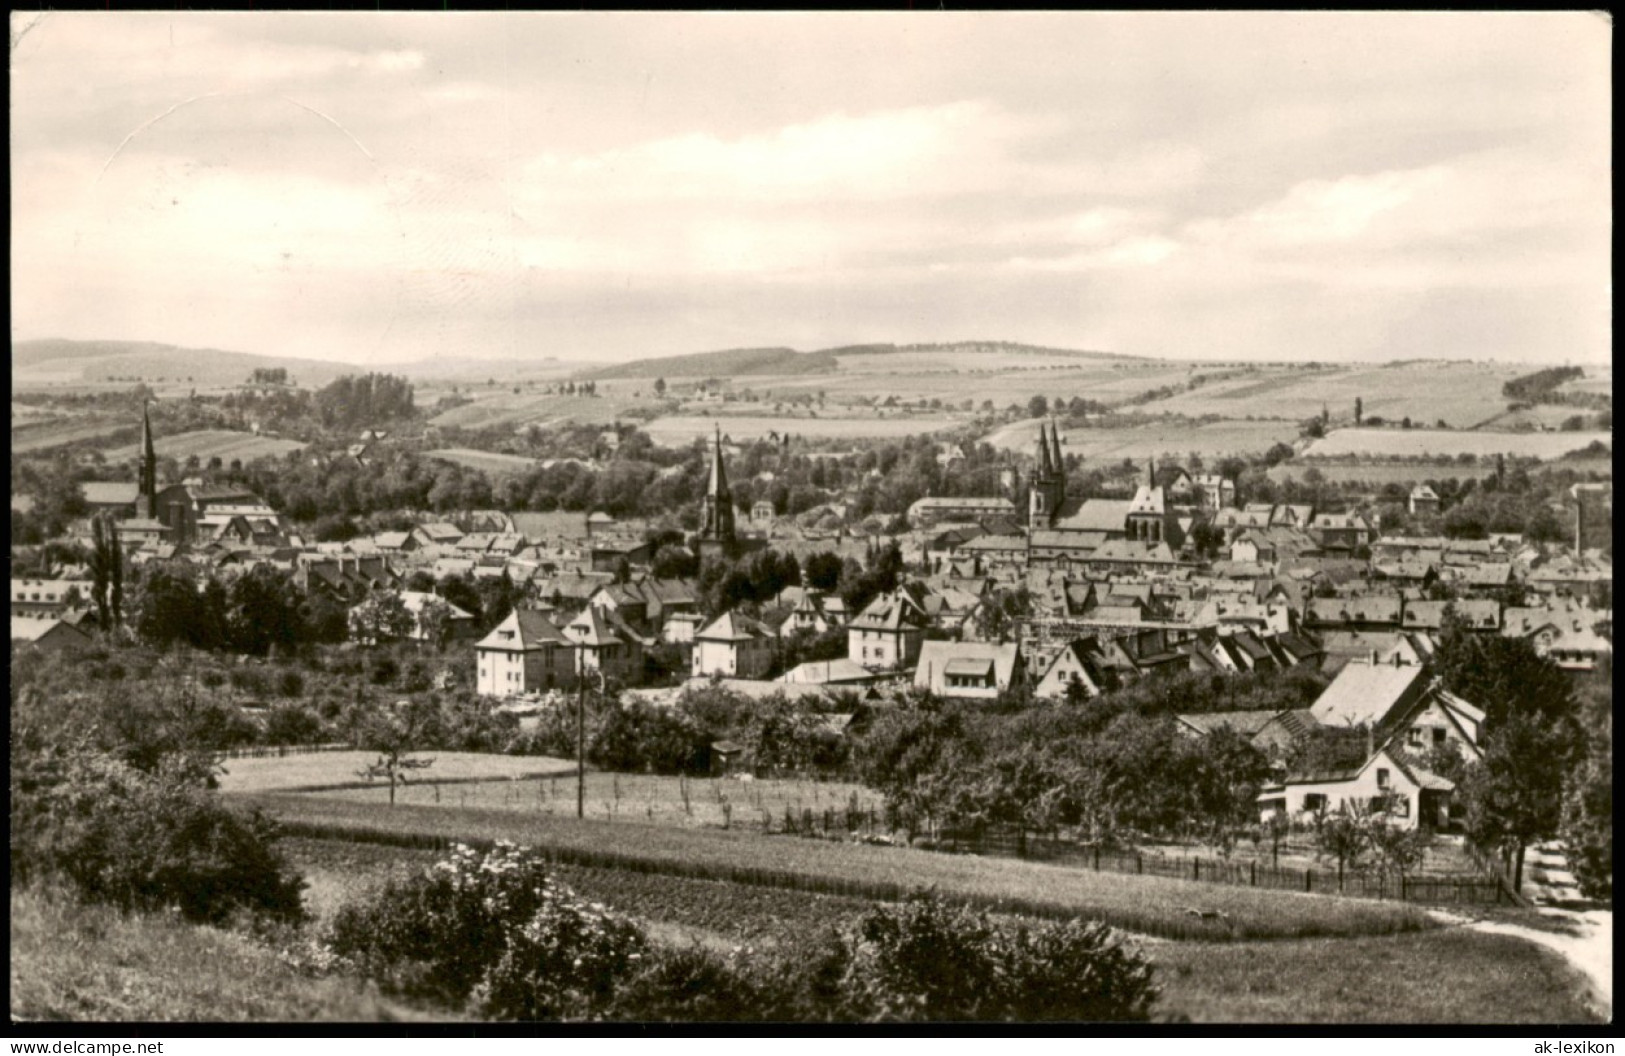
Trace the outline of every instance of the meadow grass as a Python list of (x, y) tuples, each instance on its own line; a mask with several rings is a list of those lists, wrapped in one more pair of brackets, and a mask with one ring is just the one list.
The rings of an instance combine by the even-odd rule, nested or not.
[(1144, 950), (1155, 966), (1162, 995), (1157, 1007), (1159, 1016), (1205, 1023), (1472, 1024), (1552, 1023), (1598, 1024), (1604, 1021), (1585, 1000), (1585, 980), (1555, 953), (1520, 939), (1450, 928), (1415, 934), (1270, 943), (1267, 950), (1236, 944), (1176, 943), (1150, 945)]
[(945, 897), (994, 910), (1054, 919), (1095, 918), (1124, 929), (1171, 939), (1221, 941), (1391, 933), (1432, 927), (1425, 913), (1408, 905), (1198, 883), (1159, 877), (1103, 873), (1008, 859), (960, 856), (804, 838), (531, 815), (512, 811), (403, 805), (392, 808), (323, 797), (288, 795), (230, 796), (243, 807), (258, 807), (282, 822), (288, 835), (330, 839), (348, 839), (423, 848), (444, 848), (455, 842), (477, 844), (502, 839), (533, 847), (550, 859), (570, 864), (718, 880), (893, 902), (915, 889), (934, 888)]
[(301, 1021), (393, 1021), (426, 1018), (420, 1013), (380, 996), (370, 984), (345, 976), (312, 977), (283, 961), (276, 952), (236, 932), (194, 925), (162, 915), (123, 915), (108, 906), (80, 904), (59, 891), (37, 886), (10, 892), (10, 1010), (13, 1021), (159, 1021), (164, 1022)]
[[(285, 791), (348, 786), (368, 787), (368, 783), (358, 772), (378, 759), (377, 752), (341, 751), (286, 756), (226, 759), (222, 763), (225, 772), (218, 777), (221, 790), (229, 792), (256, 792)], [(416, 782), (512, 781), (518, 779), (575, 773), (575, 762), (544, 756), (509, 756), (483, 753), (425, 752), (415, 753), (414, 758), (432, 759), (434, 764), (413, 774)], [(387, 801), (387, 786), (373, 782)], [(407, 785), (402, 791), (416, 789), (417, 785)]]
[[(695, 778), (588, 771), (584, 811), (589, 819), (696, 827), (734, 828), (763, 831), (769, 821), (773, 830), (782, 831), (787, 808), (801, 825), (806, 811), (812, 811), (814, 825), (822, 829), (826, 811), (834, 811), (833, 825), (840, 826), (844, 812), (856, 803), (856, 811), (883, 819), (883, 798), (859, 784), (788, 779), (761, 779), (745, 782), (724, 778)], [(439, 763), (417, 775), (417, 783), (396, 789), (398, 804), (454, 806), (513, 811), (526, 814), (575, 817), (577, 789), (573, 765), (561, 760), (551, 776), (532, 779), (491, 781), (435, 787)], [(387, 786), (336, 789), (322, 795), (378, 805), (388, 804)]]

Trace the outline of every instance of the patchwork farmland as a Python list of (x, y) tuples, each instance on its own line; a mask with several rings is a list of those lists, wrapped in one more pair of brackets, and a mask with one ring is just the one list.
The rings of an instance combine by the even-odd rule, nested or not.
[(1554, 460), (1597, 441), (1611, 448), (1611, 432), (1507, 433), (1415, 429), (1407, 430), (1359, 428), (1336, 429), (1311, 445), (1305, 453), (1307, 457), (1372, 456), (1431, 456), (1453, 458), (1462, 454), (1472, 454), (1482, 458), (1498, 454)]
[(861, 438), (889, 439), (950, 430), (964, 424), (953, 418), (901, 415), (895, 417), (833, 418), (743, 416), (739, 417), (719, 415), (715, 417), (687, 416), (667, 416), (648, 423), (642, 427), (656, 443), (671, 447), (685, 447), (695, 439), (710, 437), (718, 424), (726, 435), (736, 441), (752, 440), (766, 437), (771, 432), (787, 432), (804, 437), (826, 439)]
[[(293, 451), (301, 450), (308, 445), (298, 441), (231, 430), (201, 430), (171, 435), (160, 435), (155, 439), (154, 446), (158, 457), (184, 460), (194, 455), (203, 460), (218, 457), (225, 462), (240, 460), (244, 462), (263, 457), (279, 457)], [(127, 461), (139, 456), (138, 444), (131, 444), (103, 452), (107, 461)]]
[(1441, 419), (1454, 428), (1470, 428), (1504, 411), (1507, 401), (1501, 390), (1505, 382), (1526, 372), (1522, 367), (1461, 362), (1425, 361), (1378, 366), (1342, 367), (1314, 371), (1286, 370), (1272, 364), (1238, 378), (1230, 378), (1144, 405), (1144, 411), (1191, 415), (1217, 414), (1226, 418), (1271, 417), (1302, 421), (1328, 410), (1334, 420), (1353, 420), (1355, 398), (1361, 399), (1363, 414), (1395, 421), (1408, 417), (1418, 424), (1432, 424)]
[[(1062, 431), (1062, 450), (1095, 461), (1138, 460), (1150, 457), (1184, 457), (1196, 452), (1205, 459), (1261, 454), (1278, 443), (1292, 443), (1299, 433), (1296, 423), (1281, 421), (1231, 421), (1200, 423), (1149, 418), (1143, 424), (1102, 428), (1086, 427)], [(1030, 449), (1039, 423), (1035, 418), (1003, 426), (983, 439), (997, 449), (1023, 451)]]

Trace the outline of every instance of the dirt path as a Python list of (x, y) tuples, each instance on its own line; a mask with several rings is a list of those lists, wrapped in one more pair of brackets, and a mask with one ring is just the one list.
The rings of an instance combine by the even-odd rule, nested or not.
[(1488, 933), (1514, 936), (1555, 951), (1587, 979), (1591, 988), (1591, 998), (1605, 1018), (1612, 1021), (1612, 910), (1575, 911), (1550, 908), (1542, 910), (1543, 915), (1570, 923), (1578, 934), (1565, 934), (1496, 921), (1475, 919), (1442, 911), (1432, 911), (1431, 916), (1443, 923)]

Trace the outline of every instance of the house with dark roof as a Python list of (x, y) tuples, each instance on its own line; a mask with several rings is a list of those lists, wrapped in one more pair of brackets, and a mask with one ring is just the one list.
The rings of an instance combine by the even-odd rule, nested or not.
[(1359, 766), (1342, 771), (1291, 775), (1280, 785), (1266, 787), (1257, 799), (1263, 817), (1279, 813), (1298, 820), (1323, 812), (1368, 811), (1384, 818), (1391, 825), (1408, 829), (1444, 830), (1450, 826), (1450, 801), (1455, 788), (1452, 782), (1425, 769), (1415, 756), (1389, 740)]
[(1418, 482), (1410, 491), (1407, 502), (1409, 513), (1413, 515), (1432, 515), (1438, 513), (1441, 500), (1437, 494), (1430, 486), (1423, 482)]
[(718, 675), (726, 678), (761, 679), (772, 666), (775, 648), (774, 635), (758, 621), (730, 610), (694, 634), (690, 673), (695, 677)]
[(1446, 691), (1426, 667), (1396, 663), (1348, 663), (1308, 709), (1323, 726), (1369, 727), (1377, 739), (1396, 739), (1401, 746), (1421, 752), (1446, 743), (1455, 743), (1469, 760), (1481, 756), (1479, 744), (1485, 714), (1480, 708)]
[(1065, 701), (1071, 693), (1082, 693), (1086, 699), (1095, 699), (1116, 685), (1115, 677), (1106, 666), (1093, 639), (1087, 638), (1067, 642), (1043, 668), (1032, 693), (1036, 699)]
[(512, 697), (574, 686), (576, 676), (575, 646), (544, 612), (528, 609), (516, 609), (475, 646), (478, 693), (493, 697)]
[(943, 697), (991, 700), (1014, 685), (1018, 685), (1025, 679), (1025, 664), (1020, 645), (1016, 643), (998, 644), (990, 643), (928, 641), (922, 644), (915, 670), (914, 685)]
[(15, 644), (27, 645), (43, 651), (57, 651), (78, 652), (89, 648), (92, 644), (90, 636), (77, 626), (58, 618), (39, 618), (20, 616), (11, 616), (11, 641)]
[(1315, 515), (1308, 527), (1311, 536), (1322, 550), (1348, 552), (1371, 544), (1375, 534), (1369, 522), (1358, 512), (1343, 513), (1322, 513)]
[(643, 677), (645, 639), (613, 610), (590, 605), (561, 629), (575, 647), (578, 673), (598, 673), (627, 685), (638, 685)]
[(919, 656), (925, 630), (931, 619), (920, 603), (905, 590), (901, 589), (877, 596), (848, 624), (848, 658), (866, 667), (879, 670), (906, 669), (912, 667)]

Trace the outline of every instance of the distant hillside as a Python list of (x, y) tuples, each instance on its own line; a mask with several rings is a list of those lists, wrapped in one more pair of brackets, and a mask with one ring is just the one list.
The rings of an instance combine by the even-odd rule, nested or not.
[(363, 368), (329, 361), (268, 356), (214, 349), (183, 348), (160, 343), (125, 341), (76, 341), (61, 339), (45, 339), (12, 343), (12, 384), (14, 388), (31, 384), (89, 382), (134, 378), (149, 381), (160, 379), (170, 382), (185, 381), (201, 387), (242, 384), (255, 368), (285, 368), (297, 384), (317, 388), (344, 374), (361, 372)]
[(910, 352), (976, 353), (987, 354), (1027, 355), (1132, 361), (1145, 361), (1145, 357), (1141, 357), (1100, 351), (1063, 349), (1000, 341), (962, 341), (958, 342), (909, 344), (905, 345), (877, 344), (857, 345), (825, 350), (832, 354), (850, 356)]
[(403, 375), (417, 381), (480, 382), (492, 379), (505, 383), (523, 379), (559, 377), (584, 365), (551, 358), (533, 360), (437, 358), (417, 362), (363, 365), (326, 360), (271, 356), (214, 349), (185, 348), (159, 343), (134, 341), (43, 339), (12, 344), (13, 388), (32, 385), (86, 383), (135, 378), (150, 382), (186, 383), (204, 388), (243, 384), (255, 368), (285, 368), (294, 382), (302, 387), (321, 388), (341, 376), (373, 372)]
[(873, 356), (901, 353), (968, 353), (992, 355), (1041, 356), (1145, 362), (1145, 358), (1098, 351), (1058, 349), (999, 341), (968, 341), (960, 342), (908, 344), (871, 343), (828, 348), (806, 353), (785, 347), (727, 350), (639, 360), (586, 372), (579, 376), (592, 379), (712, 377), (830, 373), (837, 369), (836, 357)]
[(614, 379), (656, 377), (674, 378), (735, 377), (739, 376), (829, 373), (836, 369), (835, 356), (827, 352), (802, 353), (788, 347), (736, 349), (640, 360), (587, 372), (580, 376), (591, 379)]

